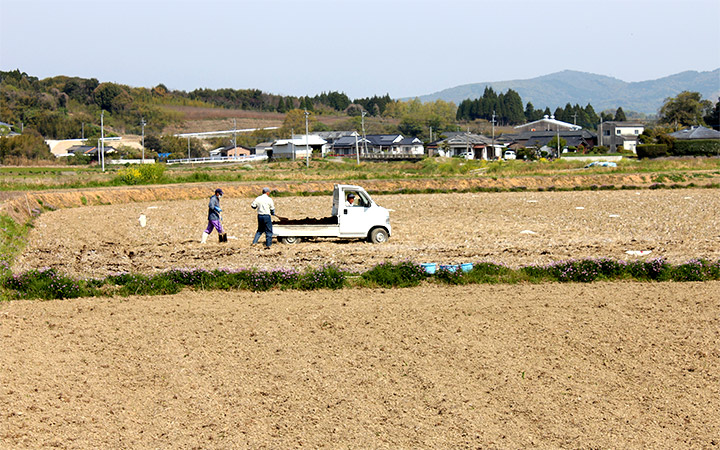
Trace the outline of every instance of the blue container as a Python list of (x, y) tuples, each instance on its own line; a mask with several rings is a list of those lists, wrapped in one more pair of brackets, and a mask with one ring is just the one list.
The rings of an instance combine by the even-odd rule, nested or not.
[(428, 274), (434, 274), (436, 271), (436, 264), (434, 263), (423, 263), (421, 265)]
[(458, 265), (440, 265), (440, 269), (449, 271), (450, 272), (456, 272), (458, 268)]
[(473, 268), (473, 264), (471, 263), (464, 263), (460, 265), (461, 270), (464, 272), (468, 272), (472, 270)]

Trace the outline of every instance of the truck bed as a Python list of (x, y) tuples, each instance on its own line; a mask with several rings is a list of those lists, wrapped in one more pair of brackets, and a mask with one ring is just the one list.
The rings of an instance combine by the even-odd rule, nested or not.
[(273, 234), (279, 237), (339, 237), (340, 233), (339, 230), (338, 217), (332, 217), (318, 218), (290, 219), (281, 220), (273, 224)]
[(290, 225), (338, 225), (338, 220), (337, 216), (328, 216), (330, 217), (318, 218), (313, 218), (307, 217), (303, 219), (290, 219), (284, 218), (273, 224), (274, 226), (277, 225), (283, 226)]

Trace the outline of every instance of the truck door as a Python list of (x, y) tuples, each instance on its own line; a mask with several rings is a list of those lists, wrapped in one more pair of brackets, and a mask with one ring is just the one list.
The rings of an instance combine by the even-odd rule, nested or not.
[[(369, 211), (372, 206), (370, 199), (361, 191), (345, 191), (343, 196), (340, 200), (339, 211), (339, 229), (341, 237), (363, 237), (367, 235), (371, 224), (369, 220)], [(355, 196), (355, 205), (351, 206), (347, 206), (344, 199), (352, 192)]]

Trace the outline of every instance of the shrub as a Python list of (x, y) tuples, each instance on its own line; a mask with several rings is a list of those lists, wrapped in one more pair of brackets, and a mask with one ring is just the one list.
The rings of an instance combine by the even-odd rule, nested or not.
[(671, 152), (672, 155), (679, 156), (711, 156), (720, 155), (720, 140), (713, 139), (702, 140), (675, 140)]
[(158, 183), (164, 181), (165, 164), (154, 163), (152, 164), (144, 164), (140, 165), (140, 173), (142, 181), (146, 183)]
[(665, 144), (641, 144), (636, 146), (636, 151), (638, 158), (642, 159), (647, 158), (656, 158), (666, 156), (668, 156), (668, 146)]
[(210, 286), (217, 277), (217, 272), (212, 272), (202, 269), (173, 269), (155, 276), (165, 278), (172, 282), (180, 284), (184, 286)]
[(403, 262), (396, 264), (386, 262), (376, 266), (370, 270), (362, 274), (361, 279), (369, 281), (383, 287), (405, 287), (416, 286), (428, 276), (424, 269), (421, 265), (410, 262)]
[(464, 275), (471, 283), (489, 283), (512, 282), (516, 281), (517, 277), (515, 271), (504, 265), (490, 262), (480, 262), (474, 264), (472, 269)]
[(33, 269), (17, 275), (6, 277), (3, 281), (3, 287), (13, 290), (21, 297), (29, 298), (54, 299), (60, 299), (73, 298), (90, 295), (94, 294), (93, 290), (87, 287), (84, 283), (63, 275), (59, 275), (54, 268), (48, 269)]
[(703, 281), (720, 279), (720, 261), (713, 263), (703, 259), (692, 259), (685, 263), (674, 266), (671, 271), (671, 277), (673, 281)]
[(299, 281), (298, 288), (305, 290), (328, 289), (340, 289), (344, 287), (346, 280), (345, 274), (338, 268), (332, 265), (327, 265), (315, 270), (310, 270), (303, 275)]
[(108, 281), (119, 286), (118, 294), (126, 296), (131, 295), (154, 295), (173, 294), (178, 292), (182, 289), (183, 285), (174, 282), (170, 279), (165, 277), (161, 274), (156, 276), (150, 277), (138, 274), (130, 274), (127, 273), (108, 277)]
[(656, 280), (658, 281), (667, 279), (669, 275), (670, 265), (662, 258), (657, 258), (646, 261), (631, 261), (626, 264), (626, 271), (633, 278), (639, 280)]
[(462, 272), (459, 267), (455, 270), (451, 270), (443, 267), (440, 267), (435, 274), (435, 279), (443, 283), (455, 285), (467, 284), (470, 280), (469, 277), (465, 276), (465, 272)]
[(163, 164), (153, 163), (155, 164), (145, 164), (137, 166), (130, 166), (118, 171), (117, 179), (121, 182), (129, 185), (158, 183), (164, 180), (165, 165)]

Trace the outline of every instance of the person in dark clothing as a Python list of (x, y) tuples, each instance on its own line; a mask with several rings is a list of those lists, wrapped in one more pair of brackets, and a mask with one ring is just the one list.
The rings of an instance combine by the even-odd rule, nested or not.
[(210, 197), (208, 208), (208, 224), (206, 230), (202, 233), (201, 243), (206, 243), (208, 237), (212, 230), (216, 229), (218, 233), (220, 242), (228, 242), (222, 226), (222, 218), (220, 214), (222, 210), (220, 206), (220, 200), (223, 195), (223, 190), (218, 188), (215, 191), (214, 195)]

